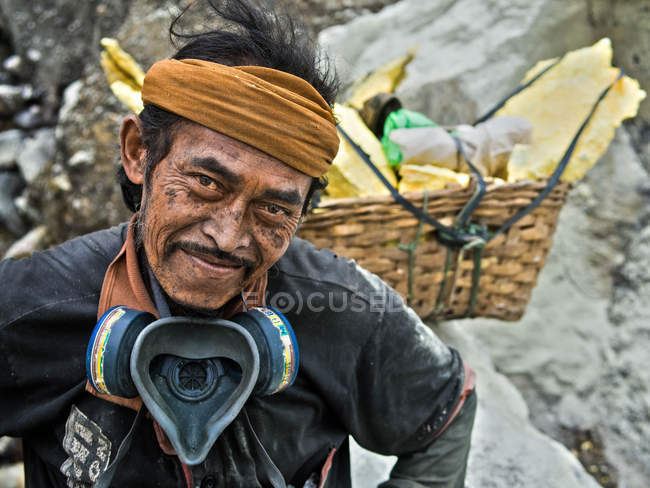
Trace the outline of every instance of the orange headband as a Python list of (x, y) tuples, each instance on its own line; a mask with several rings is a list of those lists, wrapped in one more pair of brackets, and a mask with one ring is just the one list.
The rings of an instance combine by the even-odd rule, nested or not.
[(145, 105), (152, 104), (243, 142), (268, 154), (312, 177), (322, 176), (328, 169), (338, 150), (339, 141), (331, 109), (327, 103), (309, 83), (299, 77), (277, 70), (255, 66), (242, 66), (232, 67), (196, 59), (174, 60), (157, 61), (147, 72), (142, 89), (142, 98)]

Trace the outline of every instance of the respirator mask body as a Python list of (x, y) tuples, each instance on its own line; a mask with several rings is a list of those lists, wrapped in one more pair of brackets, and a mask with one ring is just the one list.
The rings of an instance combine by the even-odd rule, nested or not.
[(233, 316), (229, 320), (170, 317), (157, 320), (149, 313), (118, 306), (110, 309), (102, 316), (95, 327), (87, 348), (86, 365), (88, 380), (98, 392), (128, 398), (140, 395), (148, 410), (165, 432), (182, 462), (193, 466), (204, 461), (217, 438), (235, 418), (251, 395), (270, 395), (289, 387), (296, 378), (299, 362), (299, 352), (296, 337), (289, 323), (281, 313), (269, 307), (257, 307)]

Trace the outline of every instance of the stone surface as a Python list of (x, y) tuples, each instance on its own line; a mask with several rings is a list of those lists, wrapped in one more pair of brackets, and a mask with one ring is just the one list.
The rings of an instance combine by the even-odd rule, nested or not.
[[(119, 163), (119, 127), (122, 120), (129, 112), (113, 95), (109, 88), (97, 55), (87, 67), (85, 76), (71, 84), (65, 90), (56, 133), (60, 148), (53, 167), (45, 172), (29, 193), (30, 203), (36, 208), (41, 209), (43, 221), (47, 223), (53, 241), (58, 242), (89, 231), (106, 227), (130, 219), (130, 214), (123, 203), (120, 189), (115, 176)], [(174, 2), (139, 1), (132, 4), (130, 15), (116, 34), (124, 49), (131, 53), (145, 69), (158, 59), (169, 56), (173, 52), (167, 34), (167, 29), (177, 10)], [(61, 194), (60, 185), (52, 184), (52, 180), (61, 182), (61, 175), (65, 175), (74, 190), (66, 195)]]
[(14, 116), (12, 120), (15, 125), (21, 129), (30, 130), (40, 127), (46, 124), (47, 122), (43, 108), (39, 105), (31, 105), (26, 109), (19, 112)]
[(31, 255), (34, 251), (43, 250), (47, 234), (47, 228), (44, 226), (38, 226), (30, 231), (14, 243), (11, 246), (4, 255), (2, 259), (13, 258), (19, 259)]
[(0, 87), (0, 115), (5, 116), (9, 116), (21, 109), (24, 103), (23, 92), (23, 88), (20, 86), (6, 84), (2, 84)]
[(342, 76), (350, 82), (387, 61), (404, 55), (408, 48), (417, 47), (418, 52), (413, 62), (407, 66), (407, 77), (396, 92), (406, 107), (422, 111), (439, 123), (449, 125), (471, 122), (484, 113), (518, 84), (524, 73), (535, 61), (560, 55), (565, 51), (593, 43), (593, 34), (587, 22), (587, 10), (583, 1), (573, 0), (498, 1), (484, 2), (473, 0), (442, 0), (434, 4), (417, 0), (405, 0), (386, 8), (377, 14), (359, 17), (345, 26), (335, 26), (322, 32), (319, 39), (334, 56)]
[(0, 171), (0, 226), (10, 233), (15, 237), (22, 235), (25, 231), (26, 227), (16, 208), (13, 200), (20, 192), (24, 187), (24, 182), (21, 177), (17, 172), (9, 171)]
[(24, 135), (22, 131), (16, 129), (0, 132), (0, 170), (5, 170), (14, 168), (15, 166), (17, 156), (22, 146)]
[(54, 129), (40, 129), (33, 134), (33, 136), (25, 139), (23, 146), (17, 157), (17, 164), (25, 180), (28, 184), (33, 183), (36, 179), (43, 171), (48, 163), (52, 161), (56, 150), (56, 141), (54, 135)]
[(25, 59), (19, 55), (15, 54), (8, 57), (3, 61), (2, 66), (5, 71), (19, 78), (28, 79), (31, 75), (33, 71), (34, 66), (30, 61)]
[(129, 2), (122, 0), (91, 0), (80, 2), (69, 0), (37, 0), (26, 2), (19, 0), (1, 0), (0, 5), (0, 14), (6, 19), (5, 24), (17, 54), (27, 59), (35, 57), (28, 54), (38, 51), (40, 58), (35, 68), (33, 79), (36, 85), (44, 87), (46, 91), (45, 99), (49, 110), (56, 110), (61, 89), (80, 77), (87, 62), (98, 58), (100, 37), (112, 34), (114, 28), (119, 25), (127, 14)]
[[(591, 0), (587, 3), (589, 7), (589, 19), (597, 32), (601, 35), (605, 34), (610, 36), (615, 46), (623, 47), (614, 51), (614, 61), (628, 73), (638, 79), (647, 92), (650, 86), (650, 58), (647, 54), (647, 47), (650, 43), (650, 0), (640, 0), (624, 2), (613, 0)], [(635, 146), (646, 168), (650, 171), (650, 96), (640, 106), (640, 116), (627, 124)]]
[(394, 3), (398, 0), (294, 0), (292, 6), (305, 20), (312, 32), (318, 32), (323, 29), (333, 25), (344, 24), (362, 14), (374, 13), (379, 11), (386, 6)]

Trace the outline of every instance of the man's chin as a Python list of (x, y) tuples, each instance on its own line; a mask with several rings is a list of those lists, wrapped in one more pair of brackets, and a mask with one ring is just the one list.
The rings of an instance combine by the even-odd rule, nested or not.
[(222, 307), (236, 296), (238, 296), (239, 292), (224, 300), (222, 299), (211, 302), (207, 300), (199, 303), (194, 302), (196, 301), (185, 300), (175, 297), (169, 297), (168, 300), (171, 314), (175, 316), (189, 316), (220, 317)]

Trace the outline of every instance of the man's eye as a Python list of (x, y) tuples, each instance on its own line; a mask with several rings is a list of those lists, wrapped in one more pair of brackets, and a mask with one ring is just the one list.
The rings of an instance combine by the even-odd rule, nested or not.
[(197, 179), (200, 185), (208, 189), (213, 191), (218, 189), (218, 185), (217, 185), (216, 181), (209, 177), (204, 175), (197, 175)]
[(266, 210), (270, 213), (274, 215), (288, 215), (289, 211), (283, 207), (280, 206), (275, 204), (269, 204), (266, 206)]

